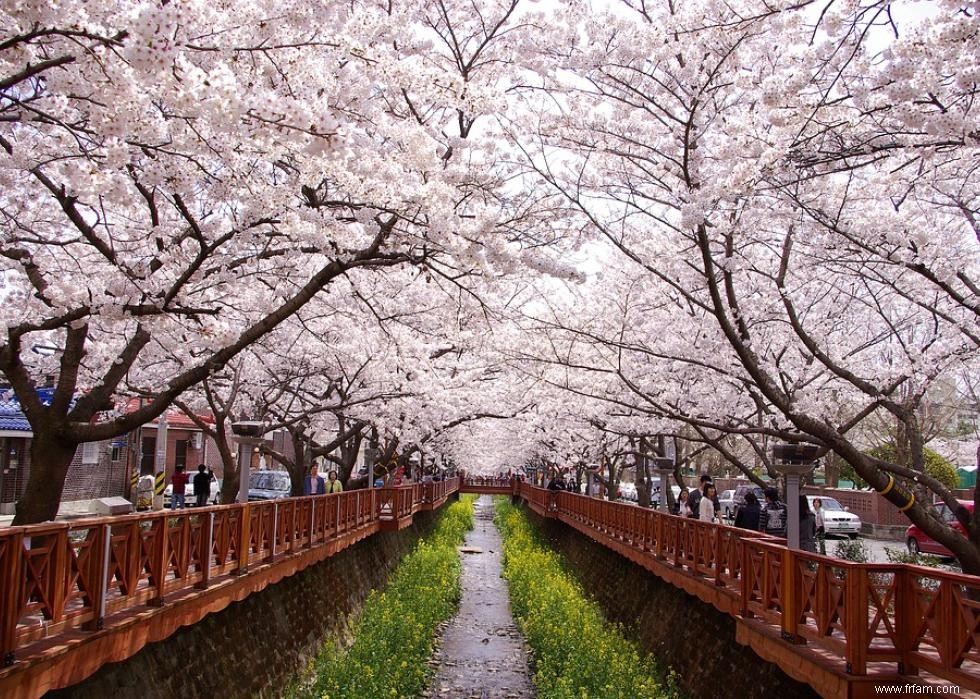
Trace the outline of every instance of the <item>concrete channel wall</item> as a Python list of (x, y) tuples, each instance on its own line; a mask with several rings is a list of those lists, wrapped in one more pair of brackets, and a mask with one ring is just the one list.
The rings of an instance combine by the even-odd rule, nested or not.
[(588, 594), (594, 598), (610, 620), (622, 624), (627, 635), (658, 659), (664, 671), (671, 668), (684, 695), (695, 697), (792, 697), (796, 699), (810, 699), (818, 696), (809, 686), (793, 680), (775, 666), (759, 658), (749, 647), (741, 645), (736, 641), (736, 624), (733, 618), (664, 581), (610, 549), (600, 545), (561, 522), (543, 519), (528, 510), (529, 516), (554, 548), (565, 556)]

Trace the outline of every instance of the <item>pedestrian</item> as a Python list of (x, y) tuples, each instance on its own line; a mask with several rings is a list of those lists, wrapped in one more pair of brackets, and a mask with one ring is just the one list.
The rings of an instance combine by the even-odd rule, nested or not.
[(310, 468), (309, 476), (303, 480), (303, 495), (318, 495), (327, 493), (324, 479), (318, 475), (318, 467), (314, 463)]
[(171, 510), (185, 507), (185, 496), (186, 486), (190, 479), (183, 464), (176, 464), (175, 471), (171, 479), (172, 490), (171, 499)]
[(206, 506), (210, 498), (210, 491), (213, 474), (209, 473), (205, 464), (199, 464), (197, 473), (193, 479), (193, 488), (196, 499), (196, 507)]
[(689, 490), (687, 488), (683, 488), (679, 494), (675, 512), (678, 515), (682, 517), (691, 517), (691, 510), (689, 502), (690, 494)]
[(747, 492), (744, 498), (744, 501), (737, 509), (733, 526), (755, 531), (759, 531), (759, 526), (761, 510), (757, 496), (752, 492)]
[(715, 494), (715, 486), (709, 482), (704, 485), (701, 497), (699, 503), (699, 520), (705, 522), (713, 522), (717, 521), (715, 514), (714, 498)]
[(557, 491), (564, 490), (564, 484), (560, 477), (557, 473), (553, 473), (546, 488), (550, 491)]
[(824, 514), (822, 506), (822, 500), (819, 498), (814, 498), (813, 503), (813, 509), (816, 531), (816, 537), (819, 553), (826, 556), (826, 548), (825, 539), (826, 537), (824, 519)]
[(799, 541), (801, 549), (812, 553), (816, 553), (816, 532), (815, 515), (810, 509), (807, 497), (801, 493), (799, 496), (799, 504), (800, 508), (799, 515)]
[(689, 492), (689, 506), (691, 510), (691, 517), (698, 518), (700, 509), (700, 503), (705, 485), (712, 483), (712, 478), (707, 474), (702, 474), (700, 477), (700, 484), (698, 488)]
[(759, 523), (760, 531), (773, 536), (785, 538), (786, 534), (787, 516), (787, 509), (785, 504), (780, 501), (778, 491), (772, 487), (768, 487), (764, 491), (766, 502), (761, 511)]
[(343, 485), (338, 479), (338, 473), (334, 470), (328, 471), (328, 481), (326, 485), (326, 493), (336, 493), (343, 492)]

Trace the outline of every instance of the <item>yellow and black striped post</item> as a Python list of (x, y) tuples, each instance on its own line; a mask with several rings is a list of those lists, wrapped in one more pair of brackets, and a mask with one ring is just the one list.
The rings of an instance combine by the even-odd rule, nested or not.
[(131, 499), (136, 503), (138, 485), (140, 473), (139, 465), (135, 465), (133, 469), (131, 474), (130, 483), (130, 489)]
[(165, 472), (161, 472), (155, 473), (154, 494), (157, 496), (163, 496), (166, 486), (165, 479)]

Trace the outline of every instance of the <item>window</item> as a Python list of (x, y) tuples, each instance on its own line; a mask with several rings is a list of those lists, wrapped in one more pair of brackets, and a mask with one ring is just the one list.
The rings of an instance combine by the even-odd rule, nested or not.
[(175, 466), (180, 465), (186, 468), (187, 464), (187, 452), (188, 440), (176, 440), (175, 447)]
[(113, 446), (111, 452), (111, 462), (118, 462), (122, 460), (122, 456), (123, 448), (119, 446)]
[(101, 444), (101, 442), (87, 442), (82, 444), (82, 464), (98, 464)]

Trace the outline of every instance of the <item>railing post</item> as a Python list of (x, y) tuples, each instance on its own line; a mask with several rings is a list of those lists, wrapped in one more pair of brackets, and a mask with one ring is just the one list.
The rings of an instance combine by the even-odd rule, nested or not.
[(155, 546), (153, 552), (151, 569), (156, 577), (156, 595), (147, 602), (152, 606), (162, 606), (165, 590), (165, 581), (167, 576), (169, 549), (169, 515), (162, 515), (156, 519), (153, 526), (157, 528)]
[(22, 571), (25, 558), (23, 530), (18, 530), (4, 534), (3, 555), (4, 566), (0, 570), (0, 620), (0, 652), (3, 658), (3, 666), (13, 665), (16, 634), (16, 628), (21, 612), (23, 585)]
[(311, 549), (314, 545), (315, 517), (317, 498), (320, 496), (315, 496), (310, 499), (310, 516), (307, 547)]
[(846, 670), (851, 675), (865, 675), (867, 671), (868, 627), (868, 603), (867, 572), (865, 568), (854, 565), (847, 567), (845, 586), (845, 624), (847, 631), (845, 654)]
[(750, 549), (745, 539), (739, 537), (738, 542), (740, 561), (740, 612), (743, 617), (748, 618), (753, 617), (753, 612), (750, 610), (749, 605), (751, 600), (754, 574), (752, 567)]
[(278, 501), (273, 501), (272, 532), (270, 544), (270, 551), (269, 560), (274, 559), (277, 551), (277, 540), (279, 532), (279, 505)]
[(360, 526), (361, 522), (361, 510), (360, 512), (361, 494), (359, 489), (355, 494), (355, 527)]
[(68, 577), (68, 525), (51, 535), (54, 541), (51, 553), (52, 557), (49, 563), (51, 569), (48, 575), (48, 590), (52, 621), (60, 621), (63, 617), (67, 593), (66, 584)]
[(715, 573), (714, 577), (716, 586), (724, 586), (724, 582), (722, 578), (723, 568), (728, 558), (724, 555), (723, 542), (723, 527), (717, 524), (714, 528), (714, 549), (713, 560)]
[(237, 574), (243, 574), (247, 572), (249, 561), (251, 544), (250, 540), (251, 532), (251, 506), (249, 502), (241, 504), (239, 527), (239, 534), (240, 538), (239, 543), (238, 558), (239, 556), (238, 565), (234, 572)]
[(214, 517), (214, 511), (209, 511), (204, 515), (205, 519), (200, 542), (199, 561), (201, 568), (201, 580), (194, 586), (200, 589), (206, 589), (209, 585), (211, 574), (211, 570), (213, 559)]
[(800, 640), (797, 633), (799, 612), (798, 596), (799, 584), (798, 566), (793, 550), (786, 548), (782, 550), (781, 593), (781, 634), (783, 639), (795, 644)]
[(912, 661), (912, 654), (917, 627), (921, 622), (916, 609), (914, 593), (912, 585), (912, 576), (905, 566), (901, 566), (895, 570), (895, 631), (900, 659), (898, 663), (898, 673), (908, 675), (919, 675), (919, 670)]
[(106, 610), (111, 548), (111, 525), (103, 524), (98, 527), (99, 532), (93, 545), (94, 549), (90, 555), (90, 562), (89, 579), (93, 587), (90, 591), (93, 608), (93, 620), (86, 625), (89, 630), (100, 630), (104, 628), (104, 621)]

